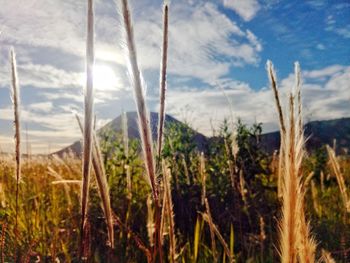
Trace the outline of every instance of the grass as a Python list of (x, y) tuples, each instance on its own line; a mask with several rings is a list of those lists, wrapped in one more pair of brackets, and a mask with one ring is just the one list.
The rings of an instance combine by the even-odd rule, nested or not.
[[(119, 4), (125, 40), (125, 53), (136, 104), (141, 142), (129, 140), (126, 114), (123, 114), (123, 133), (112, 136), (112, 141), (102, 141), (101, 145), (92, 124), (94, 115), (93, 104), (94, 24), (93, 0), (88, 0), (86, 64), (86, 86), (84, 92), (84, 124), (77, 118), (83, 137), (83, 155), (81, 159), (74, 156), (53, 156), (24, 158), (21, 162), (20, 141), (19, 90), (14, 51), (11, 51), (11, 65), (15, 131), (15, 157), (2, 155), (0, 161), (0, 223), (1, 227), (0, 238), (1, 262), (32, 262), (39, 258), (46, 262), (75, 262), (79, 261), (98, 262), (299, 262), (315, 262), (319, 259), (325, 262), (347, 261), (348, 242), (346, 234), (350, 229), (347, 218), (349, 204), (347, 184), (350, 176), (350, 161), (348, 157), (338, 158), (330, 147), (326, 147), (330, 165), (323, 167), (319, 177), (316, 173), (317, 156), (307, 155), (304, 144), (301, 80), (300, 64), (295, 64), (295, 86), (289, 95), (289, 109), (283, 112), (279, 94), (276, 74), (271, 62), (267, 62), (267, 71), (275, 101), (280, 126), (281, 142), (278, 160), (261, 152), (259, 141), (259, 125), (249, 128), (238, 121), (235, 131), (224, 123), (218, 140), (209, 145), (207, 151), (200, 153), (193, 144), (189, 129), (185, 127), (166, 127), (165, 120), (169, 10), (167, 2), (163, 6), (163, 34), (161, 44), (160, 88), (158, 135), (156, 143), (152, 141), (149, 116), (145, 99), (143, 78), (138, 63), (130, 8), (127, 0), (119, 0)], [(279, 170), (269, 169), (277, 165)], [(137, 154), (141, 145), (142, 154)], [(329, 172), (334, 178), (325, 176)]]

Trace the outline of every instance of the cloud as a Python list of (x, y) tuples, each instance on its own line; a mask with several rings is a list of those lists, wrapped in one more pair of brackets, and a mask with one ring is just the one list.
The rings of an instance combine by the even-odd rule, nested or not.
[[(190, 5), (184, 1), (177, 1), (171, 4), (172, 13), (170, 17), (169, 38), (169, 73), (176, 76), (196, 78), (207, 83), (225, 75), (229, 72), (230, 68), (234, 66), (255, 65), (259, 62), (259, 53), (263, 48), (257, 37), (250, 30), (244, 31), (233, 21), (218, 9), (218, 6), (209, 2), (196, 2), (196, 4)], [(139, 49), (139, 53), (140, 63), (143, 69), (148, 69), (159, 70), (161, 35), (161, 12), (153, 7), (148, 9), (143, 13), (135, 15), (136, 20), (135, 27), (135, 31), (136, 42)]]
[(233, 10), (246, 21), (248, 21), (252, 20), (259, 10), (260, 8), (259, 2), (256, 0), (224, 0), (223, 2), (225, 7), (229, 8)]
[[(204, 133), (210, 136), (211, 132), (210, 121), (218, 126), (222, 122), (224, 118), (233, 118), (235, 121), (237, 117), (242, 118), (246, 123), (263, 122), (264, 126), (264, 132), (266, 132), (278, 129), (278, 117), (275, 111), (275, 107), (273, 97), (269, 88), (263, 88), (259, 90), (254, 90), (246, 83), (234, 81), (228, 81), (220, 88), (217, 86), (208, 86), (202, 89), (196, 89), (189, 87), (176, 89), (169, 92), (167, 99), (167, 111), (177, 117), (181, 119), (183, 114), (180, 109), (185, 109), (191, 113), (195, 128)], [(350, 89), (350, 67), (334, 65), (329, 67), (315, 71), (305, 71), (303, 74), (303, 88), (302, 88), (304, 108), (304, 116), (306, 121), (331, 119), (343, 117), (349, 117), (350, 101), (350, 96), (348, 92)], [(290, 74), (288, 77), (280, 81), (280, 93), (283, 101), (283, 105), (287, 105), (287, 95), (294, 86), (294, 75)]]

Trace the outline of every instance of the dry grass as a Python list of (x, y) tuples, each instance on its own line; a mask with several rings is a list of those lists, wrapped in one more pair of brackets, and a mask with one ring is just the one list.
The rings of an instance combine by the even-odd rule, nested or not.
[(18, 233), (18, 226), (19, 192), (19, 186), (21, 178), (21, 144), (20, 121), (20, 97), (17, 73), (16, 56), (13, 48), (10, 53), (11, 63), (12, 88), (12, 99), (14, 111), (14, 121), (15, 137), (14, 135), (15, 141), (15, 159), (16, 181), (16, 197), (15, 220), (15, 229), (14, 229), (16, 236)]
[(162, 149), (163, 135), (164, 130), (165, 112), (165, 97), (166, 89), (167, 63), (168, 41), (168, 21), (169, 7), (167, 3), (164, 3), (163, 10), (163, 30), (162, 53), (161, 61), (160, 84), (160, 103), (159, 116), (158, 127), (157, 150), (157, 154), (158, 158), (160, 158)]
[(282, 198), (282, 186), (283, 182), (282, 177), (282, 170), (284, 169), (283, 165), (284, 147), (283, 149), (284, 142), (285, 141), (283, 141), (286, 136), (286, 126), (279, 96), (279, 94), (277, 84), (277, 79), (275, 71), (273, 65), (271, 61), (267, 61), (267, 69), (269, 78), (273, 92), (277, 111), (279, 117), (280, 133), (280, 138), (281, 140), (279, 154), (278, 175), (278, 184), (277, 182), (278, 196), (280, 198)]
[[(105, 216), (105, 218), (108, 230), (108, 245), (112, 248), (114, 248), (114, 234), (113, 221), (112, 210), (110, 201), (109, 186), (108, 188), (107, 178), (102, 159), (102, 156), (97, 136), (93, 131), (93, 138), (92, 145), (93, 143), (92, 154), (92, 162), (99, 190), (100, 195), (102, 202), (102, 206)], [(79, 126), (82, 132), (82, 124), (79, 117), (76, 115)]]
[(349, 213), (350, 211), (350, 203), (346, 187), (344, 178), (340, 170), (340, 167), (336, 157), (335, 154), (334, 150), (329, 146), (327, 144), (327, 150), (329, 158), (330, 163), (334, 174), (337, 180), (341, 195), (344, 206), (344, 209), (345, 213)]
[(87, 215), (88, 203), (89, 187), (91, 167), (92, 155), (93, 125), (93, 96), (93, 78), (94, 56), (94, 19), (93, 0), (88, 0), (87, 23), (87, 30), (86, 63), (86, 87), (84, 91), (84, 118), (83, 141), (83, 160), (82, 169), (83, 179), (81, 201), (81, 216), (82, 218), (80, 232), (81, 230), (81, 236), (80, 255), (83, 256), (84, 246), (84, 240)]
[(302, 188), (302, 162), (305, 154), (302, 121), (301, 89), (300, 85), (301, 81), (299, 64), (295, 62), (296, 86), (296, 91), (298, 98), (295, 106), (295, 96), (291, 93), (289, 97), (289, 123), (287, 128), (284, 122), (284, 118), (280, 103), (275, 76), (272, 63), (268, 61), (268, 74), (270, 78), (272, 89), (274, 93), (277, 109), (279, 115), (280, 123), (281, 145), (280, 150), (279, 177), (281, 190), (280, 193), (282, 197), (282, 217), (280, 223), (280, 246), (281, 262), (295, 263), (299, 260), (301, 262), (315, 262), (315, 257), (316, 243), (310, 235), (310, 228), (305, 218), (304, 207), (304, 191)]

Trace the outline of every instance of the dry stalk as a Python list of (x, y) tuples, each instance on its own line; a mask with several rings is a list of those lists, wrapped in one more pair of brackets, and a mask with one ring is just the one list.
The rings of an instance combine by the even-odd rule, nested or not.
[(282, 189), (283, 185), (282, 176), (283, 164), (283, 160), (285, 152), (284, 145), (285, 145), (284, 141), (283, 141), (286, 135), (286, 129), (285, 122), (281, 105), (279, 97), (279, 94), (277, 84), (277, 79), (275, 71), (273, 65), (271, 61), (267, 61), (267, 68), (268, 74), (270, 81), (272, 90), (273, 90), (276, 107), (278, 114), (279, 118), (280, 132), (280, 141), (281, 139), (280, 146), (279, 155), (278, 176), (278, 184), (277, 182), (278, 196), (280, 198), (282, 198)]
[(134, 89), (134, 95), (136, 103), (139, 123), (139, 128), (142, 145), (144, 159), (148, 181), (151, 187), (155, 210), (155, 233), (154, 260), (156, 260), (158, 253), (159, 257), (159, 261), (162, 262), (163, 260), (161, 241), (160, 225), (161, 221), (161, 207), (159, 202), (158, 191), (159, 191), (157, 181), (155, 170), (155, 166), (152, 141), (149, 117), (145, 101), (144, 86), (142, 75), (137, 62), (137, 55), (132, 22), (130, 9), (127, 0), (120, 0), (120, 10), (123, 21), (126, 44), (126, 50), (130, 80)]
[(220, 242), (224, 249), (224, 251), (226, 255), (229, 259), (229, 262), (234, 262), (234, 258), (229, 248), (229, 247), (224, 239), (216, 225), (214, 224), (210, 213), (210, 208), (207, 199), (205, 200), (206, 206), (206, 210), (208, 211), (202, 214), (203, 218), (208, 224), (211, 230), (216, 236)]
[[(85, 236), (86, 236), (85, 231), (87, 228), (86, 224), (87, 218), (88, 199), (89, 191), (89, 186), (91, 167), (92, 153), (93, 127), (92, 129), (93, 119), (93, 78), (94, 56), (94, 21), (93, 0), (88, 0), (87, 17), (87, 29), (86, 52), (86, 87), (84, 91), (84, 118), (83, 141), (83, 159), (82, 170), (83, 178), (82, 191), (81, 208), (80, 249), (80, 255), (83, 256), (83, 252), (87, 249), (83, 246), (87, 243), (83, 241)], [(86, 260), (86, 258), (82, 258), (82, 260)]]
[[(15, 53), (12, 48), (10, 53), (11, 63), (12, 87), (12, 99), (14, 110), (14, 121), (15, 137), (14, 135), (15, 141), (15, 147), (16, 179), (16, 184), (15, 219), (15, 227), (14, 231), (16, 236), (18, 233), (18, 225), (19, 193), (19, 185), (21, 178), (21, 145), (20, 122), (20, 109), (19, 111), (20, 103), (20, 92), (18, 83), (17, 68), (16, 61), (16, 57)], [(16, 252), (17, 250), (17, 238), (15, 242)]]
[[(93, 144), (92, 153), (92, 162), (99, 190), (100, 195), (102, 202), (102, 206), (105, 216), (105, 218), (108, 230), (108, 246), (114, 249), (114, 234), (113, 221), (111, 203), (110, 204), (109, 188), (105, 171), (102, 159), (102, 156), (97, 137), (94, 131), (93, 134), (92, 146)], [(82, 124), (77, 114), (76, 116), (77, 121), (82, 132)]]
[(346, 187), (344, 178), (341, 172), (340, 167), (338, 162), (334, 151), (331, 147), (327, 145), (327, 150), (331, 166), (334, 173), (336, 177), (341, 194), (342, 199), (343, 201), (345, 214), (350, 212), (350, 203)]
[(170, 178), (171, 174), (170, 169), (166, 167), (166, 166), (163, 160), (163, 173), (164, 191), (164, 195), (166, 196), (165, 200), (166, 200), (165, 204), (166, 208), (166, 216), (168, 220), (169, 232), (169, 240), (170, 245), (169, 250), (170, 258), (170, 262), (175, 263), (176, 255), (176, 244), (175, 227), (174, 216), (172, 199), (171, 190)]
[(165, 116), (165, 96), (167, 85), (166, 81), (167, 73), (167, 63), (168, 41), (168, 11), (169, 7), (167, 3), (164, 3), (163, 10), (163, 30), (162, 53), (161, 61), (160, 84), (160, 102), (158, 126), (157, 151), (157, 155), (160, 161), (160, 159), (162, 148), (163, 136)]

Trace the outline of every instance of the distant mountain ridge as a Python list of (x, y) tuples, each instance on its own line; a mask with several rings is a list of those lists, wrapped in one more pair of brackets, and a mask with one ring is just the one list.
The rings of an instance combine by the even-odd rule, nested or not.
[[(308, 151), (313, 151), (323, 145), (327, 144), (332, 146), (335, 139), (337, 153), (344, 154), (350, 147), (350, 118), (341, 118), (339, 119), (328, 120), (318, 121), (312, 121), (304, 125), (304, 134), (306, 139), (306, 147)], [(275, 132), (267, 133), (262, 135), (261, 142), (265, 150), (269, 153), (273, 153), (273, 151), (278, 149), (280, 144), (280, 137), (279, 130)]]
[[(128, 135), (129, 139), (140, 139), (139, 131), (138, 126), (138, 119), (137, 112), (126, 112), (127, 119)], [(102, 127), (96, 132), (100, 135), (110, 130), (117, 133), (122, 133), (122, 115), (120, 115)], [(72, 144), (54, 153), (60, 156), (66, 153), (71, 152), (76, 155), (80, 156), (82, 151), (82, 145), (80, 141), (77, 141)], [(204, 150), (207, 146), (208, 138), (201, 133), (197, 132), (190, 128), (194, 134), (193, 139), (196, 145), (199, 150)], [(158, 120), (158, 113), (152, 112), (150, 114), (150, 123), (153, 141), (156, 141), (158, 130), (157, 132)], [(178, 125), (185, 125), (175, 118), (169, 115), (165, 115), (165, 127), (171, 124)]]
[[(304, 125), (305, 133), (305, 137), (307, 138), (306, 147), (308, 151), (312, 151), (326, 144), (333, 145), (333, 140), (336, 139), (337, 151), (339, 153), (343, 153), (350, 149), (350, 118), (342, 118), (338, 119), (321, 121), (312, 121)], [(280, 139), (279, 131), (263, 134), (262, 133), (261, 140), (262, 147), (265, 151), (270, 154), (279, 149)], [(127, 112), (128, 134), (130, 139), (140, 139), (138, 128), (137, 112)], [(120, 115), (98, 130), (98, 135), (108, 130), (112, 130), (118, 133), (122, 133), (122, 116)], [(210, 143), (212, 138), (207, 137), (200, 133), (193, 130), (192, 131), (194, 135), (193, 139), (199, 151), (205, 151)], [(62, 149), (54, 153), (60, 156), (66, 153), (71, 152), (76, 155), (80, 156), (82, 151), (82, 146), (80, 141), (76, 141), (71, 145)], [(153, 139), (155, 142), (157, 135), (158, 113), (152, 112), (150, 114), (150, 121)], [(165, 120), (165, 125), (173, 124), (178, 125), (184, 124), (170, 115), (166, 115)]]

